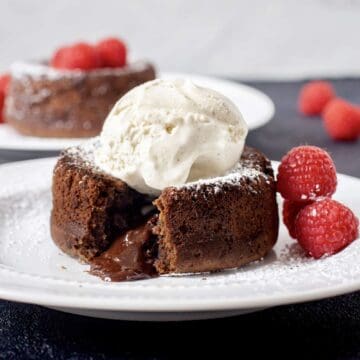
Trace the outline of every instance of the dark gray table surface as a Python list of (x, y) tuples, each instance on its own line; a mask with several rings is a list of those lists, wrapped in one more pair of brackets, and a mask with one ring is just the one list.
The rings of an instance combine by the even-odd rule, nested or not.
[[(278, 307), (251, 314), (225, 319), (179, 323), (136, 323), (95, 319), (66, 314), (43, 308), (39, 306), (0, 301), (0, 358), (9, 359), (142, 359), (197, 358), (249, 358), (245, 355), (250, 353), (252, 357), (298, 358), (355, 359), (360, 358), (360, 292), (309, 303)], [(301, 144), (310, 144), (323, 147), (331, 152), (339, 172), (360, 177), (360, 142), (336, 143), (330, 140), (323, 130), (321, 120), (317, 118), (304, 118), (296, 112), (296, 99), (301, 82), (253, 82), (249, 84), (264, 91), (274, 100), (276, 107), (275, 117), (269, 124), (249, 134), (247, 143), (262, 150), (272, 159), (279, 160), (291, 147)], [(333, 81), (339, 95), (360, 104), (360, 79), (342, 79)], [(0, 163), (56, 155), (56, 153), (0, 151)]]

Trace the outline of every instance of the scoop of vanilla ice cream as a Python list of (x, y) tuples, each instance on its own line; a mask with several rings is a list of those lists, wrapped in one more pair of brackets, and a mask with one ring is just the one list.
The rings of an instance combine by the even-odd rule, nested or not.
[(247, 132), (247, 126), (239, 110), (229, 99), (215, 91), (198, 86), (187, 80), (165, 80), (157, 79), (134, 88), (118, 101), (106, 119), (100, 138), (100, 145), (95, 155), (96, 164), (106, 172), (126, 182), (129, 186), (142, 193), (156, 195), (169, 186), (177, 186), (200, 179), (221, 176), (235, 165), (242, 153)]

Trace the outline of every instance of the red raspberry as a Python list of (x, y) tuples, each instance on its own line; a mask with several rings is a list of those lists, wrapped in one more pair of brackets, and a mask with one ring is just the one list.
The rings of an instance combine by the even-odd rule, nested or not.
[(78, 43), (68, 47), (63, 47), (56, 51), (51, 61), (51, 65), (56, 68), (61, 69), (66, 69), (71, 70), (75, 69), (86, 70), (92, 70), (101, 66), (100, 59), (94, 47), (88, 44), (84, 43)]
[(55, 68), (62, 68), (63, 59), (64, 55), (68, 50), (68, 47), (61, 47), (55, 51), (50, 61), (50, 65)]
[(5, 98), (5, 94), (1, 91), (0, 92), (0, 122), (1, 124), (4, 120), (3, 115), (4, 102)]
[(7, 91), (10, 81), (11, 78), (9, 74), (4, 74), (0, 76), (0, 92), (3, 92), (6, 96)]
[(359, 233), (359, 220), (350, 209), (336, 201), (331, 199), (323, 199), (307, 206), (300, 211), (295, 221), (295, 229), (298, 240), (300, 244), (309, 254), (315, 258), (319, 258), (325, 255), (330, 255), (338, 252), (357, 238)]
[(278, 169), (277, 185), (277, 189), (285, 199), (302, 202), (315, 199), (319, 197), (325, 197), (330, 196), (335, 192), (337, 183), (336, 171), (334, 163), (328, 153), (322, 149), (315, 146), (300, 146), (292, 149), (284, 156)]
[(296, 239), (295, 224), (295, 220), (298, 214), (306, 205), (310, 204), (310, 202), (296, 202), (289, 200), (285, 199), (283, 203), (283, 208), (282, 212), (283, 218), (283, 222), (287, 228), (291, 237)]
[(126, 46), (121, 40), (114, 38), (108, 38), (101, 41), (96, 45), (96, 49), (98, 53), (102, 63), (102, 67), (122, 67), (126, 65), (126, 55), (127, 51)]
[(335, 97), (335, 92), (332, 86), (329, 82), (323, 81), (311, 81), (303, 86), (300, 91), (298, 102), (298, 108), (300, 112), (306, 115), (319, 115), (323, 110), (325, 106), (331, 99)]
[(355, 140), (359, 137), (360, 133), (360, 110), (351, 104), (341, 99), (332, 99), (325, 108), (323, 114), (323, 119), (325, 128), (332, 139), (336, 140), (340, 140), (351, 141)]
[(10, 80), (10, 75), (8, 74), (4, 74), (0, 76), (0, 123), (2, 123), (4, 121), (3, 116), (3, 111), (5, 99), (7, 92)]

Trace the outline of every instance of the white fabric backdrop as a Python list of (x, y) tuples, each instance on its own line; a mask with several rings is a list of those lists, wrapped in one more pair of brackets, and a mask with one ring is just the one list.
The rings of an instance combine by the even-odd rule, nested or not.
[(109, 34), (117, 34), (125, 38), (134, 54), (152, 59), (161, 70), (182, 71), (248, 78), (274, 78), (279, 79), (309, 77), (360, 75), (360, 0), (254, 0), (248, 1), (226, 0), (86, 0), (0, 0), (0, 70), (5, 70), (14, 59), (43, 57), (52, 52), (57, 45), (81, 39), (94, 40)]

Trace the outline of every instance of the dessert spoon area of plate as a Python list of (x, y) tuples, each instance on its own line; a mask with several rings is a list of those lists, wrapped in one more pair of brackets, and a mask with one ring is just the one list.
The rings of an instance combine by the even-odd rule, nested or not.
[[(211, 88), (218, 91), (231, 99), (238, 107), (241, 111), (247, 123), (250, 130), (263, 126), (272, 119), (275, 111), (275, 106), (271, 99), (266, 95), (260, 91), (249, 86), (230, 81), (215, 78), (183, 73), (173, 73), (169, 72), (160, 74), (160, 78), (172, 79), (179, 78), (187, 78), (199, 85)], [(18, 133), (7, 124), (0, 124), (0, 149), (9, 150), (55, 151), (59, 151), (68, 147), (77, 145), (86, 140), (86, 139), (45, 138), (24, 136)]]
[[(271, 253), (263, 260), (238, 269), (211, 274), (198, 274), (190, 276), (169, 276), (131, 282), (113, 283), (104, 282), (88, 273), (88, 267), (62, 253), (52, 242), (49, 231), (49, 217), (51, 206), (51, 177), (56, 158), (51, 158), (7, 164), (0, 167), (0, 257), (0, 297), (9, 300), (38, 304), (78, 314), (107, 318), (133, 320), (184, 320), (235, 315), (273, 306), (312, 300), (338, 295), (360, 289), (360, 241), (356, 241), (336, 255), (318, 260), (308, 258), (294, 240), (290, 239), (285, 228), (281, 224), (278, 242)], [(339, 174), (339, 184), (335, 198), (349, 206), (356, 215), (360, 213), (359, 179)]]

